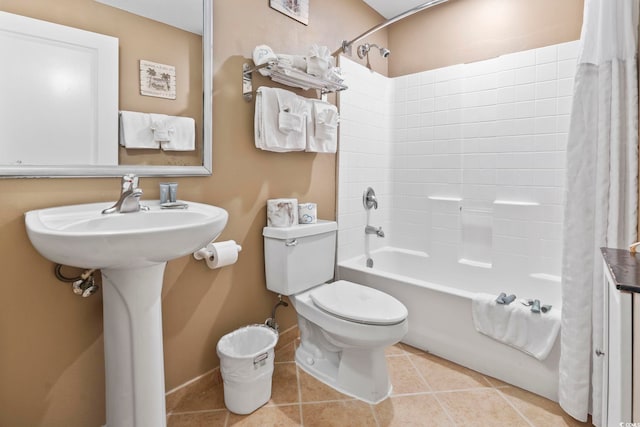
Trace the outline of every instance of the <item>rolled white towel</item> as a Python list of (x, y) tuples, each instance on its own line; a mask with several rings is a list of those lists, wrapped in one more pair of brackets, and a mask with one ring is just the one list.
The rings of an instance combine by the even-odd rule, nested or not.
[(327, 71), (324, 76), (325, 79), (331, 81), (335, 83), (341, 84), (344, 81), (341, 70), (339, 67), (333, 67)]
[[(268, 62), (273, 61), (277, 61), (278, 57), (269, 46), (265, 45), (259, 45), (254, 48), (253, 55), (253, 60), (256, 65), (261, 65)], [(264, 76), (270, 75), (269, 70), (263, 68), (258, 71)]]

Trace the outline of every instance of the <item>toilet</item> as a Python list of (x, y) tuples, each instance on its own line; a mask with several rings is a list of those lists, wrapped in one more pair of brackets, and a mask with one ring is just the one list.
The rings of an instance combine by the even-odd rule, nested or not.
[(333, 221), (319, 221), (315, 224), (303, 224), (290, 227), (263, 227), (266, 283), (268, 289), (279, 294), (288, 296), (297, 313), (301, 340), (294, 357), (298, 366), (314, 377), (341, 392), (369, 403), (378, 403), (390, 395), (392, 388), (389, 380), (384, 351), (387, 347), (400, 341), (408, 331), (407, 310), (403, 304), (391, 296), (378, 290), (344, 280), (330, 282), (334, 277), (337, 224)]

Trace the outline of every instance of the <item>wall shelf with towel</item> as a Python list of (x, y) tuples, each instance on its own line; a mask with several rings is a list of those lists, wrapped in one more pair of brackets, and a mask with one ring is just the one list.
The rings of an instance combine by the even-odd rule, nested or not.
[(348, 88), (346, 85), (312, 75), (300, 70), (280, 64), (276, 61), (272, 61), (253, 67), (247, 63), (243, 64), (242, 79), (242, 86), (243, 98), (248, 102), (252, 101), (253, 97), (253, 93), (252, 76), (253, 72), (263, 69), (268, 70), (269, 77), (274, 81), (288, 86), (300, 88), (307, 90), (312, 89), (319, 90), (322, 95), (344, 90)]

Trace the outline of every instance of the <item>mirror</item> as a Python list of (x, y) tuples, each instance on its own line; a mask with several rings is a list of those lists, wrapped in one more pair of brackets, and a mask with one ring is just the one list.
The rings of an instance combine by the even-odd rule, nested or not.
[[(122, 11), (133, 2), (118, 0), (61, 0), (54, 3), (43, 0), (26, 2), (19, 0), (2, 1), (1, 11), (120, 38), (119, 54), (120, 66), (120, 78), (118, 92), (120, 110), (193, 117), (196, 123), (196, 151), (186, 152), (166, 152), (162, 150), (130, 150), (119, 146), (117, 136), (110, 137), (108, 143), (116, 146), (119, 151), (117, 165), (84, 164), (70, 161), (57, 161), (51, 165), (41, 162), (9, 164), (6, 149), (4, 157), (0, 148), (0, 177), (82, 177), (119, 176), (129, 172), (144, 176), (198, 176), (210, 175), (212, 171), (212, 17), (212, 0), (194, 0), (202, 3), (202, 7), (197, 3), (194, 10), (202, 15), (202, 43), (195, 48), (193, 42), (187, 46), (169, 45), (166, 40), (172, 41), (179, 38), (173, 34), (165, 35), (156, 31), (178, 31), (183, 32), (200, 41), (200, 37), (193, 34), (198, 31), (181, 22), (173, 22), (157, 14), (163, 12), (170, 18), (186, 15), (187, 2), (166, 1), (181, 6), (182, 13), (174, 13), (164, 7), (159, 0), (134, 1), (137, 10)], [(186, 56), (186, 66), (175, 68), (177, 100), (170, 100), (140, 95), (140, 89), (143, 72), (138, 66), (138, 60), (148, 60), (171, 65), (171, 60), (157, 60), (149, 51)], [(137, 20), (144, 20), (155, 26), (152, 33), (138, 24), (129, 25)], [(43, 120), (35, 117), (27, 122), (31, 127), (42, 126)], [(3, 105), (0, 97), (0, 112), (10, 113), (16, 109)], [(97, 19), (87, 19), (88, 10), (98, 10)], [(196, 108), (189, 106), (184, 105), (185, 99), (195, 100)], [(110, 19), (111, 14), (125, 14), (122, 19)], [(74, 152), (73, 144), (64, 144), (68, 153)], [(53, 126), (53, 121), (49, 119), (47, 126)], [(10, 139), (6, 133), (0, 137)], [(189, 84), (197, 81), (196, 85)]]

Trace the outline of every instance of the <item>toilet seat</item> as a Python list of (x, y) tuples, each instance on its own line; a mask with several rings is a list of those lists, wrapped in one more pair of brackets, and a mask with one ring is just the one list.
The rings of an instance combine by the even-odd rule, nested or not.
[(314, 305), (325, 312), (341, 319), (364, 324), (377, 325), (394, 325), (403, 322), (407, 317), (408, 313), (406, 307), (392, 296), (378, 290), (344, 280), (340, 280), (335, 282), (322, 285), (312, 290), (309, 295)]

